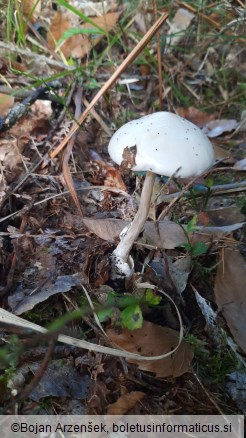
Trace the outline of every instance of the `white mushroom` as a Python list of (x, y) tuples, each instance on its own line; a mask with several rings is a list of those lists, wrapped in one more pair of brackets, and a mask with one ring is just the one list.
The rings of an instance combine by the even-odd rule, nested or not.
[(129, 122), (116, 131), (109, 143), (108, 148), (109, 154), (113, 161), (120, 165), (123, 160), (123, 155), (125, 148), (136, 147), (135, 163), (131, 168), (135, 171), (147, 171), (141, 195), (139, 207), (138, 211), (130, 227), (114, 251), (111, 258), (112, 270), (112, 278), (130, 276), (133, 272), (133, 263), (129, 255), (134, 242), (142, 230), (145, 222), (148, 216), (150, 205), (153, 186), (156, 174), (168, 176), (172, 176), (176, 172), (176, 176), (183, 178), (187, 178), (199, 175), (212, 165), (215, 160), (213, 147), (208, 139), (197, 126), (177, 115), (167, 112), (157, 112)]

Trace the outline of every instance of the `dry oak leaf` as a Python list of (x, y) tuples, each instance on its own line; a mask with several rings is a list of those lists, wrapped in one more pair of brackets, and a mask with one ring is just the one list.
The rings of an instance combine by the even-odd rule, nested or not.
[[(112, 329), (108, 329), (107, 334), (110, 340), (117, 346), (127, 351), (137, 353), (143, 356), (158, 356), (170, 352), (177, 346), (179, 339), (179, 332), (169, 328), (160, 326), (147, 321), (144, 321), (141, 329), (133, 330), (135, 331), (123, 330), (120, 334)], [(193, 352), (190, 346), (183, 340), (178, 350), (174, 352), (174, 354), (162, 359), (154, 361), (142, 361), (126, 359), (131, 363), (137, 364), (140, 369), (146, 371), (154, 373), (158, 377), (178, 377), (189, 371), (193, 357)]]
[[(61, 47), (61, 50), (66, 58), (68, 59), (72, 56), (78, 58), (82, 58), (89, 54), (90, 50), (103, 38), (104, 34), (98, 34), (98, 29), (94, 26), (95, 34), (90, 37), (86, 34), (77, 34), (72, 36), (65, 40)], [(49, 45), (52, 50), (56, 50), (56, 44), (60, 39), (64, 33), (73, 27), (73, 26), (70, 20), (66, 15), (61, 12), (57, 12), (54, 17), (50, 26), (47, 39)], [(93, 17), (93, 22), (103, 30), (106, 32), (110, 32), (116, 23), (118, 19), (120, 14), (115, 12), (111, 12), (99, 17)], [(85, 23), (81, 26), (79, 26), (81, 30), (86, 29), (93, 29), (93, 25), (89, 23)]]
[(209, 122), (213, 120), (217, 117), (217, 113), (211, 114), (206, 113), (201, 111), (194, 107), (185, 108), (183, 107), (180, 107), (176, 108), (176, 113), (182, 117), (183, 117), (200, 127), (202, 127), (208, 123)]
[(225, 319), (236, 342), (242, 350), (246, 353), (246, 301), (245, 297), (246, 285), (246, 262), (240, 253), (238, 249), (230, 247), (231, 248), (222, 249), (220, 256), (221, 262), (218, 268), (215, 283), (215, 300)]
[(131, 409), (141, 400), (145, 397), (145, 393), (138, 391), (132, 391), (132, 392), (125, 394), (121, 395), (116, 402), (108, 406), (107, 411), (107, 415), (123, 415), (127, 413)]
[[(65, 32), (72, 28), (72, 24), (68, 17), (64, 14), (58, 10), (54, 16), (50, 26), (48, 34), (47, 39), (49, 46), (52, 50), (56, 50), (56, 44), (60, 39)], [(84, 56), (84, 51), (89, 52), (90, 48), (90, 43), (87, 35), (73, 35), (64, 42), (61, 47), (61, 51), (68, 60), (72, 56), (76, 58)]]

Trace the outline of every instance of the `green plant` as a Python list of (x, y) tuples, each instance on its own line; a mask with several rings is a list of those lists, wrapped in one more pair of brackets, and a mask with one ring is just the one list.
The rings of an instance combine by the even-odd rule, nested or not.
[(97, 315), (100, 321), (103, 322), (110, 318), (113, 319), (114, 315), (119, 313), (118, 318), (118, 322), (122, 327), (130, 330), (134, 330), (142, 327), (143, 321), (142, 307), (147, 305), (149, 307), (154, 307), (158, 305), (162, 299), (157, 295), (150, 289), (146, 289), (144, 295), (140, 296), (141, 297), (128, 294), (117, 294), (114, 292), (109, 293), (107, 300), (103, 308), (97, 311)]
[(195, 242), (193, 243), (191, 242), (189, 233), (195, 232), (200, 228), (196, 226), (197, 222), (197, 215), (194, 215), (192, 219), (187, 224), (186, 228), (181, 225), (182, 228), (187, 239), (187, 242), (184, 243), (180, 246), (185, 249), (192, 259), (194, 259), (206, 253), (208, 246), (203, 242)]
[(196, 360), (195, 367), (199, 376), (203, 379), (205, 383), (209, 384), (213, 384), (222, 385), (225, 381), (227, 374), (235, 370), (241, 368), (236, 357), (231, 350), (228, 349), (226, 345), (222, 346), (219, 350), (217, 349), (212, 349), (205, 340), (198, 339), (196, 336), (190, 334), (187, 338), (187, 342), (191, 345), (194, 351), (194, 355)]

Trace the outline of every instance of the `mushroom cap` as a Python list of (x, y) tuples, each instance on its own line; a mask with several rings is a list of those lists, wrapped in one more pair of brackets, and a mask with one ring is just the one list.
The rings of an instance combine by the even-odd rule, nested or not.
[(197, 126), (185, 119), (175, 114), (168, 112), (157, 112), (137, 119), (130, 121), (117, 130), (110, 140), (108, 147), (108, 151), (111, 158), (114, 162), (120, 165), (123, 159), (123, 153), (125, 148), (136, 147), (135, 165), (131, 169), (135, 171), (151, 171), (160, 175), (171, 176), (180, 168), (176, 175), (183, 178), (199, 175), (213, 164), (215, 160), (213, 146), (206, 136)]

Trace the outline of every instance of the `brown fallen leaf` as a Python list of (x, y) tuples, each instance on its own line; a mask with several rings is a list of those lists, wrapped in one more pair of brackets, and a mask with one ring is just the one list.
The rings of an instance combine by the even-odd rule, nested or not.
[[(104, 34), (98, 34), (98, 29), (89, 23), (85, 23), (81, 26), (76, 26), (82, 29), (95, 29), (95, 34), (92, 38), (85, 34), (77, 34), (72, 36), (65, 40), (61, 47), (61, 51), (68, 60), (72, 56), (78, 58), (82, 58), (89, 54), (90, 50), (103, 38)], [(55, 15), (51, 23), (47, 37), (48, 44), (52, 50), (56, 50), (56, 45), (64, 33), (73, 27), (69, 17), (65, 14), (59, 11)], [(110, 32), (118, 20), (120, 14), (116, 12), (111, 12), (98, 17), (93, 17), (93, 22), (106, 32)]]
[(112, 187), (125, 191), (127, 190), (127, 188), (124, 182), (118, 169), (113, 169), (115, 168), (111, 167), (109, 168), (108, 169), (105, 177), (104, 184), (105, 186)]
[[(72, 26), (71, 22), (67, 16), (60, 11), (58, 11), (53, 18), (48, 32), (47, 39), (49, 46), (52, 50), (56, 50), (56, 44), (60, 39), (65, 32), (69, 30)], [(80, 35), (74, 35), (67, 39), (62, 45), (60, 49), (66, 58), (68, 59), (72, 56), (77, 58), (82, 58), (84, 51), (89, 52), (90, 48), (90, 44), (88, 36), (79, 34)]]
[(210, 225), (218, 226), (231, 225), (235, 224), (236, 223), (245, 221), (246, 217), (242, 212), (241, 214), (240, 208), (235, 205), (232, 205), (232, 206), (216, 208), (217, 209), (208, 209), (207, 213)]
[(230, 247), (223, 250), (221, 250), (220, 259), (221, 261), (218, 268), (216, 277), (214, 290), (215, 292), (215, 300), (225, 319), (235, 340), (242, 350), (246, 353), (246, 335), (245, 337), (246, 329), (246, 302), (245, 298), (246, 284), (246, 262), (237, 248)]
[(0, 93), (0, 117), (3, 117), (7, 115), (10, 109), (14, 104), (14, 98), (13, 96)]
[[(144, 321), (142, 328), (133, 331), (123, 330), (120, 334), (111, 329), (107, 330), (107, 334), (109, 338), (115, 345), (128, 351), (140, 354), (144, 356), (158, 356), (172, 351), (177, 345), (179, 338), (179, 334), (178, 332), (167, 327), (163, 327), (150, 322)], [(193, 352), (190, 346), (184, 341), (182, 341), (180, 346), (174, 354), (160, 360), (152, 361), (127, 360), (131, 363), (137, 364), (140, 369), (143, 370), (154, 373), (157, 377), (177, 377), (189, 371), (193, 357)]]
[[(149, 243), (155, 245), (161, 245), (161, 248), (172, 249), (186, 241), (185, 235), (181, 227), (173, 222), (169, 221), (159, 221), (159, 228), (161, 239), (161, 241), (156, 229), (155, 223), (150, 221), (146, 221), (144, 229), (144, 239)], [(112, 241), (119, 236), (120, 232), (128, 225), (132, 222), (118, 219), (106, 218), (108, 219), (103, 219), (83, 218), (83, 222), (89, 230), (101, 238), (105, 240)]]
[(215, 158), (220, 161), (223, 160), (223, 162), (229, 164), (233, 164), (235, 163), (235, 159), (232, 156), (230, 151), (227, 151), (221, 147), (215, 144), (213, 146), (215, 154)]
[(120, 396), (116, 402), (108, 406), (107, 411), (107, 415), (123, 415), (125, 414), (136, 405), (139, 401), (143, 399), (145, 395), (145, 393), (138, 391), (133, 391), (131, 392)]
[(177, 107), (176, 110), (177, 114), (187, 119), (196, 125), (201, 127), (205, 125), (209, 122), (213, 120), (217, 117), (217, 113), (211, 114), (209, 114), (205, 112), (203, 112), (194, 107), (185, 108), (183, 107)]

